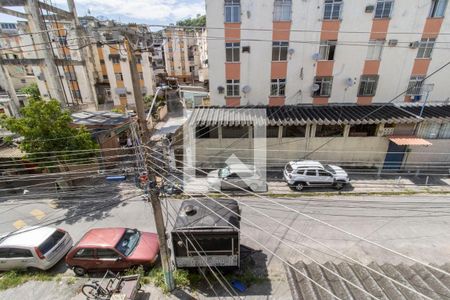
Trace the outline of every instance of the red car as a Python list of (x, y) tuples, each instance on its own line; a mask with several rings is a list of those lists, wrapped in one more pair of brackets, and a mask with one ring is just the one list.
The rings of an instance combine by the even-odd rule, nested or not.
[(73, 269), (75, 274), (79, 276), (84, 275), (87, 271), (108, 270), (122, 270), (133, 267), (142, 265), (146, 269), (153, 265), (158, 256), (159, 248), (159, 241), (157, 235), (158, 234), (138, 231), (137, 229), (119, 228), (100, 228), (96, 229), (92, 229), (86, 233), (76, 245), (70, 250), (66, 257), (66, 262), (69, 267)]

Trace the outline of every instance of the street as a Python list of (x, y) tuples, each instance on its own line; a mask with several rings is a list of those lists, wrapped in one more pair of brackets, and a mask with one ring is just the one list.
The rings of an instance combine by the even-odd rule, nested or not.
[[(450, 222), (450, 198), (446, 195), (436, 195), (392, 196), (388, 197), (372, 196), (359, 197), (342, 195), (328, 196), (310, 196), (306, 193), (299, 193), (297, 198), (280, 198), (234, 197), (239, 201), (242, 212), (241, 227), (241, 244), (251, 249), (254, 261), (253, 270), (257, 270), (263, 276), (268, 276), (268, 281), (251, 286), (245, 293), (255, 299), (264, 298), (270, 293), (274, 299), (287, 299), (291, 297), (289, 287), (285, 279), (285, 269), (280, 258), (292, 263), (299, 261), (310, 262), (312, 258), (320, 263), (342, 261), (338, 253), (330, 251), (329, 247), (365, 264), (372, 262), (397, 264), (402, 262), (409, 265), (413, 262), (375, 246), (367, 243), (288, 210), (291, 208), (352, 233), (423, 262), (441, 265), (448, 261)], [(141, 192), (130, 183), (102, 184), (99, 188), (88, 190), (59, 199), (50, 197), (37, 199), (21, 197), (3, 202), (0, 211), (2, 218), (0, 229), (1, 233), (14, 230), (22, 225), (34, 225), (64, 219), (54, 225), (68, 231), (76, 241), (89, 229), (95, 227), (122, 226), (155, 232), (151, 206), (142, 200)], [(17, 299), (26, 299), (32, 285), (41, 286), (45, 283), (37, 282), (0, 292), (0, 298)], [(178, 199), (162, 199), (163, 208), (169, 207), (168, 229), (169, 231), (182, 200)], [(74, 284), (72, 293), (59, 296), (55, 294), (52, 299), (66, 299), (75, 295), (78, 286)], [(61, 264), (52, 271), (57, 273), (64, 272), (71, 275)], [(33, 289), (37, 292), (48, 293), (48, 289)], [(307, 236), (324, 244), (319, 245), (305, 236)], [(258, 211), (267, 214), (270, 218), (260, 215)], [(208, 290), (199, 292), (208, 295)]]

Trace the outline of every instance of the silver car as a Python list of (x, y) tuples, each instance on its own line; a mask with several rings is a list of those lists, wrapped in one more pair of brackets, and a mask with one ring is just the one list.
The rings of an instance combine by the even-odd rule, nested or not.
[(249, 166), (242, 164), (233, 164), (220, 169), (217, 169), (208, 173), (207, 179), (209, 188), (211, 191), (220, 190), (226, 190), (244, 188), (249, 188), (253, 191), (263, 192), (267, 190), (267, 185), (260, 171), (253, 166)]
[(73, 245), (73, 241), (71, 237), (66, 231), (52, 227), (36, 227), (26, 227), (18, 231), (0, 236), (0, 271), (6, 271), (16, 269), (35, 269), (46, 270), (52, 267), (66, 255)]
[(347, 173), (339, 166), (331, 165), (323, 165), (317, 161), (303, 160), (305, 161), (290, 162), (285, 166), (284, 173), (284, 178), (290, 187), (300, 191), (307, 187), (332, 186), (339, 190), (343, 188), (350, 180)]

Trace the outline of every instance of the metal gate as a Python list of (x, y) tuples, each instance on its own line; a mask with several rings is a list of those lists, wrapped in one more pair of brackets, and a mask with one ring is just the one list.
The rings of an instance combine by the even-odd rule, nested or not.
[(403, 160), (407, 147), (406, 145), (398, 145), (391, 141), (390, 142), (388, 147), (388, 151), (385, 158), (383, 169), (391, 170), (400, 169), (402, 165)]

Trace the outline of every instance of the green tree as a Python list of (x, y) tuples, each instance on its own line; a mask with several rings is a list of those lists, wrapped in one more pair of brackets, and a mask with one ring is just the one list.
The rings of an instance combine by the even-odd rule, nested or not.
[[(72, 119), (68, 110), (63, 110), (57, 100), (44, 101), (40, 99), (35, 99), (30, 96), (29, 101), (26, 106), (21, 109), (21, 118), (2, 116), (1, 125), (7, 129), (23, 137), (23, 139), (20, 145), (20, 149), (26, 152), (29, 159), (35, 159), (52, 156), (57, 160), (62, 160), (80, 158), (87, 158), (93, 156), (93, 151), (81, 151), (75, 155), (73, 151), (80, 150), (93, 150), (98, 148), (97, 144), (92, 138), (90, 133), (83, 127), (75, 127), (71, 126)], [(47, 161), (53, 159), (46, 159)]]
[(21, 88), (20, 91), (21, 93), (26, 94), (29, 100), (40, 100), (42, 99), (40, 93), (38, 86), (36, 83), (32, 83), (32, 84), (26, 87)]
[(197, 17), (193, 18), (189, 18), (179, 21), (176, 22), (176, 25), (179, 26), (198, 27), (205, 27), (206, 25), (206, 15), (199, 15), (198, 13)]

